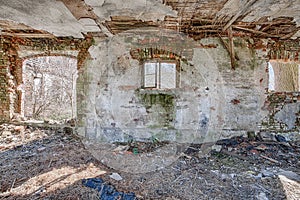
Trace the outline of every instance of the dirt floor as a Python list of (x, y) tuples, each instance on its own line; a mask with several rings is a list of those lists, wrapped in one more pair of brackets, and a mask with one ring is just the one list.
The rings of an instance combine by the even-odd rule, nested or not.
[[(114, 186), (119, 192), (135, 192), (137, 199), (196, 199), (256, 199), (261, 200), (274, 199), (300, 199), (300, 142), (289, 142), (282, 138), (275, 140), (268, 140), (260, 138), (253, 139), (238, 137), (219, 141), (215, 144), (190, 144), (180, 145), (176, 144), (178, 150), (174, 150), (174, 144), (162, 144), (158, 141), (151, 141), (146, 149), (144, 143), (118, 144), (99, 150), (92, 148), (74, 134), (70, 127), (50, 125), (46, 126), (23, 124), (0, 124), (0, 199), (81, 199), (100, 199), (99, 194), (96, 190), (84, 186), (81, 181), (88, 178), (99, 177)], [(146, 167), (144, 171), (139, 171), (141, 165), (159, 165), (159, 168)], [(159, 153), (163, 148), (173, 149), (174, 153), (169, 152), (168, 155)], [(109, 175), (116, 173), (121, 177), (113, 178)], [(206, 149), (212, 149), (207, 155), (202, 152)], [(121, 162), (122, 157), (127, 162)], [(165, 160), (169, 162), (161, 162)]]

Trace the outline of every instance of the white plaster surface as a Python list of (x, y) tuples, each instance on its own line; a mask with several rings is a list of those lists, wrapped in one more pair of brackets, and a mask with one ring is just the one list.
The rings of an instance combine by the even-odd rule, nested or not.
[[(240, 58), (239, 69), (231, 70), (230, 60), (227, 50), (223, 47), (218, 39), (204, 39), (199, 42), (203, 44), (215, 44), (217, 48), (204, 49), (200, 48), (193, 48), (193, 58), (187, 63), (181, 62), (180, 87), (172, 91), (175, 96), (174, 118), (170, 125), (174, 127), (170, 129), (161, 125), (163, 108), (156, 104), (150, 108), (146, 108), (136, 93), (136, 89), (141, 89), (142, 83), (142, 65), (129, 55), (129, 50), (136, 47), (133, 42), (146, 37), (156, 37), (157, 33), (145, 30), (123, 33), (108, 40), (104, 40), (89, 49), (93, 60), (87, 66), (87, 79), (80, 85), (85, 85), (83, 102), (87, 102), (87, 107), (79, 112), (87, 114), (83, 119), (83, 126), (87, 127), (86, 132), (87, 138), (92, 140), (109, 141), (124, 141), (130, 137), (142, 139), (154, 136), (160, 139), (181, 142), (210, 142), (235, 135), (242, 135), (249, 131), (257, 131), (259, 123), (265, 114), (261, 109), (264, 100), (263, 96), (268, 83), (265, 74), (265, 64), (263, 58), (254, 54), (246, 48), (236, 47)], [(189, 46), (177, 46), (179, 51)], [(136, 38), (131, 42), (126, 42), (129, 37)], [(190, 45), (188, 38), (183, 44)], [(177, 37), (170, 34), (169, 38)], [(139, 90), (144, 94), (148, 91)], [(182, 37), (177, 33), (178, 38)], [(263, 77), (264, 82), (260, 82)]]
[(0, 0), (0, 20), (7, 20), (14, 21), (19, 23), (23, 23), (35, 29), (40, 30), (44, 30), (57, 36), (73, 36), (77, 38), (81, 38), (84, 36), (80, 33), (84, 31), (84, 26), (78, 22), (75, 18), (62, 2), (54, 0)]

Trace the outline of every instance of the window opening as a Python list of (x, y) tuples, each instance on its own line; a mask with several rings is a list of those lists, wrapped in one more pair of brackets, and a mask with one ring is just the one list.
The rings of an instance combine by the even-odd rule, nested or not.
[(68, 119), (76, 117), (76, 90), (77, 68), (77, 59), (64, 56), (45, 56), (43, 57), (37, 57), (26, 59), (23, 63), (23, 95), (22, 93), (23, 101), (22, 103), (23, 107), (23, 112), (25, 117), (34, 119), (43, 120), (45, 119), (60, 120)]
[(271, 60), (268, 64), (269, 80), (268, 87), (268, 91), (285, 92), (289, 92), (300, 91), (299, 88), (299, 78), (300, 80), (299, 74), (300, 72), (299, 67), (299, 63), (293, 62), (287, 62), (280, 60)]
[(178, 73), (177, 64), (174, 62), (145, 62), (143, 72), (144, 70), (144, 88), (152, 88), (165, 89), (169, 89), (176, 88), (178, 85), (177, 80), (178, 82)]

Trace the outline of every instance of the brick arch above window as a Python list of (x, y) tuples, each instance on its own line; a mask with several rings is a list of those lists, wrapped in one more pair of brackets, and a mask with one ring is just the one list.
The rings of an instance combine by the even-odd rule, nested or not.
[(184, 56), (180, 55), (177, 54), (169, 50), (157, 48), (158, 47), (151, 47), (147, 48), (141, 48), (131, 49), (130, 53), (133, 59), (136, 59), (140, 61), (141, 62), (145, 62), (143, 61), (151, 59), (170, 60), (180, 60), (184, 62), (187, 62), (187, 60)]

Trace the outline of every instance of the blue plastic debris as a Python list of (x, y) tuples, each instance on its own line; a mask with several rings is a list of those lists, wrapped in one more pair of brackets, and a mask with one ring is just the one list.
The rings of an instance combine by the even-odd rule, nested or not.
[(87, 187), (89, 187), (95, 189), (99, 192), (99, 196), (101, 200), (137, 200), (137, 199), (134, 193), (127, 193), (119, 192), (111, 185), (106, 183), (100, 178), (92, 178), (88, 179), (84, 179), (82, 180), (82, 184)]
[(286, 138), (284, 136), (280, 135), (275, 135), (276, 140), (279, 142), (287, 142)]

